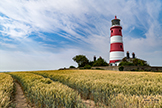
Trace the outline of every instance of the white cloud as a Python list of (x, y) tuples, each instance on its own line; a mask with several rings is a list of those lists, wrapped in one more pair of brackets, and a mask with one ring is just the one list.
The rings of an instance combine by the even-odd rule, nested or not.
[[(70, 57), (77, 54), (84, 54), (88, 56), (88, 58), (92, 58), (92, 55), (101, 56), (108, 60), (109, 56), (109, 40), (111, 21), (116, 14), (121, 20), (121, 24), (123, 28), (123, 32), (125, 51), (129, 50), (134, 52), (141, 58), (148, 60), (152, 64), (162, 64), (162, 57), (158, 56), (162, 53), (162, 47), (161, 43), (162, 39), (161, 28), (162, 30), (159, 19), (159, 15), (162, 10), (161, 7), (161, 1), (155, 1), (147, 0), (149, 1), (127, 0), (122, 0), (124, 1), (116, 0), (111, 1), (105, 0), (101, 1), (93, 0), (77, 0), (35, 0), (0, 0), (0, 11), (3, 15), (0, 16), (0, 24), (2, 28), (0, 31), (2, 35), (4, 42), (1, 42), (1, 44), (6, 46), (11, 47), (8, 43), (5, 43), (5, 38), (6, 40), (9, 35), (9, 39), (17, 40), (19, 42), (16, 51), (20, 51), (24, 54), (18, 54), (20, 56), (20, 59), (14, 59), (12, 55), (8, 55), (4, 58), (10, 58), (10, 60), (16, 61), (18, 60), (17, 64), (23, 64), (27, 59), (32, 61), (29, 65), (34, 68), (34, 66), (37, 67), (37, 65), (32, 65), (37, 63), (44, 67), (44, 68), (52, 66), (47, 63), (48, 65), (38, 62), (43, 59), (43, 55), (47, 60), (57, 60), (57, 56), (61, 57), (56, 53), (58, 49), (59, 55), (63, 54), (65, 56)], [(65, 50), (74, 52), (70, 49), (79, 49), (73, 53), (69, 53), (66, 55), (64, 51), (54, 45), (48, 45), (47, 43), (34, 41), (30, 36), (32, 33), (36, 33), (39, 37), (45, 41), (56, 42), (48, 38), (43, 32), (50, 33), (54, 33), (65, 38), (75, 42), (83, 46), (75, 46), (69, 45), (65, 46)], [(131, 30), (135, 30), (135, 28), (144, 30), (144, 34), (147, 38), (143, 38), (139, 36), (137, 36), (141, 38), (136, 38), (132, 37)], [(51, 58), (43, 54), (41, 53), (37, 58), (37, 52), (43, 52), (50, 53)], [(28, 50), (32, 55), (25, 54)], [(156, 63), (156, 59), (159, 59), (158, 63)], [(72, 62), (67, 60), (67, 64)], [(2, 59), (7, 63), (8, 60)], [(158, 55), (156, 56), (148, 57), (152, 55)], [(64, 64), (63, 60), (60, 60)], [(5, 50), (3, 50), (5, 55)], [(13, 53), (15, 55), (18, 53)], [(23, 59), (24, 55), (26, 57)], [(27, 69), (24, 65), (25, 69)]]
[(61, 68), (68, 67), (71, 65), (73, 65), (77, 66), (75, 62), (73, 62), (72, 57), (74, 57), (75, 54), (79, 52), (75, 49), (67, 49), (69, 50), (64, 50), (58, 53), (43, 52), (36, 52), (32, 53), (15, 51), (6, 51), (0, 50), (0, 60), (1, 58), (0, 65), (0, 71), (9, 71), (18, 70), (16, 71), (25, 70), (33, 70), (52, 69), (57, 69)]
[(0, 45), (10, 48), (16, 48), (18, 47), (14, 44), (7, 43), (1, 42), (0, 41)]

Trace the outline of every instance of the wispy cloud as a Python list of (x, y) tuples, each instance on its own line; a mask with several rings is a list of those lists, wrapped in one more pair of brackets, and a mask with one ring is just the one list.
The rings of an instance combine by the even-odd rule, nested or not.
[(16, 48), (16, 45), (14, 44), (12, 44), (0, 42), (0, 45), (3, 46), (10, 48)]
[[(123, 28), (123, 33), (125, 50), (134, 51), (141, 58), (148, 60), (151, 64), (155, 64), (162, 65), (162, 57), (160, 57), (162, 45), (161, 46), (162, 36), (161, 32), (162, 26), (161, 27), (162, 20), (160, 20), (162, 10), (161, 6), (162, 2), (159, 0), (153, 0), (155, 1), (147, 0), (148, 1), (132, 0), (130, 1), (126, 0), (122, 1), (118, 0), (109, 1), (105, 0), (100, 1), (92, 0), (87, 1), (85, 0), (60, 0), (62, 1), (54, 0), (11, 0), (1, 0), (0, 3), (0, 43), (3, 53), (0, 53), (0, 57), (6, 55), (2, 62), (6, 63), (4, 70), (9, 68), (10, 65), (7, 66), (7, 62), (13, 63), (19, 59), (13, 59), (13, 57), (19, 55), (21, 59), (17, 64), (32, 61), (28, 68), (33, 64), (38, 63), (38, 68), (44, 66), (44, 69), (51, 66), (47, 62), (47, 65), (39, 63), (43, 57), (50, 61), (49, 63), (55, 63), (51, 60), (52, 56), (55, 59), (61, 61), (61, 57), (57, 53), (63, 56), (71, 57), (77, 54), (85, 54), (90, 58), (94, 55), (101, 56), (105, 58), (108, 62), (109, 52), (109, 37), (110, 33), (111, 21), (116, 14), (121, 20), (121, 24)], [(48, 57), (42, 53), (37, 55), (38, 52), (45, 52), (49, 54), (51, 58)], [(71, 59), (61, 63), (65, 64), (69, 64), (73, 61)], [(143, 36), (137, 33), (136, 29), (141, 30)], [(150, 57), (145, 55), (150, 55), (153, 54), (158, 55)], [(161, 61), (156, 62), (157, 56)], [(21, 52), (23, 54), (18, 54), (17, 51)], [(10, 52), (7, 48), (12, 49)], [(8, 54), (4, 53), (12, 53), (12, 55)], [(66, 52), (71, 50), (71, 53)], [(58, 68), (58, 65), (53, 67)], [(57, 59), (58, 56), (60, 59)]]

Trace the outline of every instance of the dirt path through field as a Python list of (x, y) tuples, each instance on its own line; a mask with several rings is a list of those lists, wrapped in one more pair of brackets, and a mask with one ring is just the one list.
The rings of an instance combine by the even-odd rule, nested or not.
[(90, 100), (86, 100), (82, 99), (82, 102), (84, 102), (87, 108), (96, 108), (94, 101)]
[[(16, 82), (15, 81), (16, 89), (16, 94), (15, 98), (16, 108), (35, 108), (33, 107), (32, 107), (28, 104), (26, 99), (23, 93), (21, 86)], [(85, 105), (89, 108), (95, 108), (95, 104), (94, 101), (90, 100), (86, 100), (82, 99), (83, 103), (85, 103)]]
[(15, 98), (16, 108), (32, 108), (27, 102), (27, 101), (23, 93), (21, 86), (16, 82), (15, 81), (16, 89), (16, 94)]

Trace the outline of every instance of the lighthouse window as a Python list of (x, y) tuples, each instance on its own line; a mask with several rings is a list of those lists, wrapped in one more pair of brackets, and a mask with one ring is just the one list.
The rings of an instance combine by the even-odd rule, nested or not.
[(123, 48), (121, 44), (120, 46), (121, 50)]
[(113, 30), (111, 30), (111, 33), (113, 33)]
[(118, 31), (121, 32), (121, 30)]

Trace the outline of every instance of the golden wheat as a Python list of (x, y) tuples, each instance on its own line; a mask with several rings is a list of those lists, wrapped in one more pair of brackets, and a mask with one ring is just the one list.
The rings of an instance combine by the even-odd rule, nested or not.
[(112, 107), (118, 106), (119, 107), (122, 102), (122, 107), (155, 107), (159, 108), (162, 107), (162, 73), (140, 72), (117, 72), (113, 71), (89, 70), (62, 70), (60, 71), (47, 71), (33, 72), (35, 73), (51, 79), (55, 81), (58, 81), (66, 85), (67, 85), (81, 93), (83, 98), (87, 99), (91, 99), (95, 101), (96, 105), (99, 102), (103, 103), (107, 106)]
[(13, 87), (14, 85), (12, 77), (9, 75), (4, 73), (0, 73), (0, 108), (4, 108), (8, 107), (11, 102), (11, 96), (13, 91)]
[(14, 78), (18, 80), (19, 84), (20, 82), (22, 86), (26, 96), (29, 101), (37, 107), (40, 108), (50, 108), (61, 107), (72, 108), (76, 107), (76, 108), (80, 107), (84, 107), (84, 105), (81, 100), (80, 96), (77, 91), (75, 91), (67, 86), (62, 84), (58, 82), (55, 82), (49, 79), (50, 78), (45, 78), (39, 75), (34, 74), (30, 73), (23, 73), (17, 72), (19, 73), (14, 72), (12, 73), (10, 73)]

